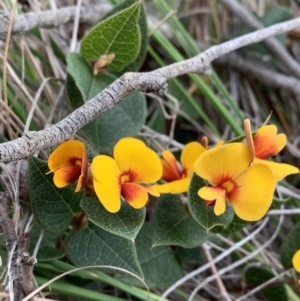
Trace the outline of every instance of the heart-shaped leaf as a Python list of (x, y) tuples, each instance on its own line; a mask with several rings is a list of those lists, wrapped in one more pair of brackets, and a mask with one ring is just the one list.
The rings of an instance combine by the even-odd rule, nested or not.
[(109, 269), (110, 273), (113, 269), (116, 273), (121, 272), (112, 268), (115, 267), (123, 269), (143, 278), (143, 274), (137, 258), (135, 246), (133, 242), (107, 232), (93, 224), (90, 225), (73, 234), (68, 240), (66, 246), (66, 252), (69, 258), (75, 263), (82, 266), (92, 266), (96, 265), (111, 266), (112, 270)]
[(183, 205), (178, 196), (174, 195), (164, 195), (159, 199), (154, 212), (152, 226), (153, 224), (153, 246), (164, 245), (178, 245), (187, 248), (191, 248), (202, 245), (207, 239), (207, 231), (194, 220), (188, 212), (187, 208)]
[(115, 54), (115, 58), (108, 66), (109, 70), (114, 71), (120, 71), (130, 64), (134, 62), (140, 52), (141, 42), (141, 34), (139, 25), (139, 21), (141, 10), (141, 1), (137, 1), (137, 2), (113, 15), (96, 25), (82, 40), (80, 52), (85, 59), (95, 61), (100, 58), (100, 56), (107, 54)]
[(88, 215), (90, 221), (91, 221), (98, 226), (107, 231), (114, 234), (133, 241), (138, 233), (143, 224), (146, 215), (146, 211), (145, 207), (139, 210), (135, 209), (125, 202), (122, 202), (122, 206), (120, 211), (116, 213), (112, 213), (108, 212), (98, 200), (90, 198), (84, 198), (81, 203), (81, 206)]

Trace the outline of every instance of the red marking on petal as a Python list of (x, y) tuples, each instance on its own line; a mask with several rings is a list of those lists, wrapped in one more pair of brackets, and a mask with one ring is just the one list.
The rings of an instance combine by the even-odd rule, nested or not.
[(205, 205), (210, 206), (214, 206), (216, 202), (216, 200), (211, 201), (205, 200), (204, 201)]
[(66, 178), (66, 181), (70, 183), (71, 183), (77, 180), (80, 176), (81, 172), (81, 168), (78, 166), (73, 166), (73, 167), (69, 169), (69, 171), (65, 174)]
[(127, 170), (122, 172), (121, 176), (120, 174), (121, 183), (123, 184), (125, 182), (134, 182), (134, 181), (138, 174), (135, 170), (129, 169)]

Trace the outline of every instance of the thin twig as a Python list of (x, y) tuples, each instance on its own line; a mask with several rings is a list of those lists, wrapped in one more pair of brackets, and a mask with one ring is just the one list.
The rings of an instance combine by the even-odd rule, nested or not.
[[(274, 55), (279, 59), (281, 64), (286, 68), (289, 73), (298, 78), (300, 78), (300, 66), (297, 61), (293, 58), (276, 38), (271, 37), (271, 38), (265, 40), (264, 43)], [(257, 30), (263, 28), (259, 21), (238, 1), (234, 0), (220, 0), (221, 3), (227, 8), (243, 23), (253, 30)]]
[[(77, 6), (69, 6), (53, 11), (52, 10), (41, 12), (32, 12), (25, 14), (16, 16), (12, 28), (12, 34), (23, 34), (33, 29), (38, 28), (50, 28), (57, 27), (60, 25), (65, 24), (75, 19)], [(80, 11), (80, 22), (90, 24), (94, 24), (100, 20), (111, 8), (111, 5), (107, 4), (98, 5), (87, 7), (82, 7)], [(9, 14), (2, 11), (0, 15), (0, 36), (5, 38), (8, 31), (8, 24)]]
[[(216, 277), (216, 283), (218, 287), (220, 294), (221, 298), (226, 301), (230, 301), (232, 300), (225, 287), (220, 277)], [(210, 246), (204, 243), (202, 247), (204, 253), (208, 262), (211, 262), (213, 259), (210, 252)], [(211, 266), (211, 270), (214, 275), (218, 274), (216, 273), (218, 272), (215, 264), (212, 264)]]
[(78, 31), (79, 25), (80, 16), (80, 12), (82, 5), (82, 0), (78, 0), (77, 2), (77, 6), (76, 13), (73, 25), (72, 40), (71, 38), (70, 52), (74, 52), (76, 50), (77, 40)]
[(256, 81), (264, 83), (274, 88), (281, 89), (286, 91), (295, 95), (300, 95), (300, 90), (299, 79), (279, 73), (266, 67), (266, 66), (259, 65), (253, 62), (245, 60), (235, 54), (230, 54), (216, 60), (215, 63), (217, 64), (224, 65), (231, 68), (256, 80)]

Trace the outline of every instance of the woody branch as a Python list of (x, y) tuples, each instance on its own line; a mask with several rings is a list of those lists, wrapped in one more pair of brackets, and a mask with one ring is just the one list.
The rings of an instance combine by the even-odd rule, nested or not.
[(111, 109), (126, 96), (131, 93), (138, 91), (146, 93), (153, 92), (162, 95), (167, 92), (167, 80), (189, 73), (203, 73), (207, 72), (212, 61), (239, 48), (262, 41), (276, 35), (287, 32), (300, 26), (300, 17), (292, 20), (280, 23), (242, 36), (224, 43), (212, 47), (200, 54), (190, 59), (177, 63), (146, 73), (126, 73), (104, 90), (58, 123), (40, 131), (34, 132), (29, 132), (24, 136), (10, 142), (0, 144), (0, 162), (4, 162), (16, 160), (26, 157), (30, 154), (70, 139), (85, 125), (100, 115)]

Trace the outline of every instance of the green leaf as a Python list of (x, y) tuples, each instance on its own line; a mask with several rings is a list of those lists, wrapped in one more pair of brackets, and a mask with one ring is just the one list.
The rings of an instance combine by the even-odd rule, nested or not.
[(130, 95), (123, 99), (122, 102), (115, 106), (109, 111), (99, 117), (82, 128), (82, 130), (87, 139), (101, 152), (108, 152), (112, 150), (117, 141), (126, 136), (136, 136), (144, 124), (146, 115), (146, 104), (144, 95), (139, 92)]
[[(100, 152), (109, 152), (119, 139), (128, 136), (136, 136), (145, 122), (146, 114), (146, 102), (143, 93), (134, 93), (123, 99), (122, 102), (114, 106), (110, 111), (103, 114), (85, 126), (81, 130), (91, 145)], [(67, 88), (70, 101), (73, 110), (74, 110), (99, 93), (116, 79), (112, 75), (106, 74), (94, 76), (91, 69), (85, 60), (77, 54), (71, 54), (67, 56), (68, 67)]]
[(212, 232), (221, 234), (225, 236), (227, 236), (242, 229), (250, 223), (241, 219), (235, 214), (232, 220), (229, 224), (228, 227), (225, 228), (221, 226), (217, 226), (212, 229)]
[[(37, 255), (37, 259), (39, 262), (44, 261), (49, 261), (63, 257), (65, 255), (64, 251), (57, 249), (56, 247), (58, 240), (57, 236), (44, 232), (43, 235)], [(30, 246), (29, 250), (30, 254), (32, 254), (36, 245), (42, 230), (42, 229), (37, 226), (34, 226), (30, 231)]]
[[(74, 110), (99, 93), (103, 90), (114, 81), (117, 79), (116, 77), (111, 74), (107, 73), (103, 74), (100, 73), (96, 75), (93, 74), (92, 68), (79, 54), (75, 53), (70, 53), (67, 57), (67, 70), (69, 74), (73, 80), (73, 85), (71, 80), (69, 79), (68, 93), (72, 108)], [(78, 91), (73, 91), (74, 83)], [(77, 94), (79, 89), (80, 95)]]
[(221, 226), (226, 228), (232, 220), (234, 216), (234, 212), (231, 206), (229, 206), (227, 202), (225, 213), (219, 216), (215, 215), (213, 206), (208, 206), (203, 202), (205, 201), (198, 196), (198, 190), (205, 185), (204, 181), (194, 173), (191, 180), (188, 193), (188, 205), (191, 213), (195, 220), (203, 227), (208, 231), (216, 226)]
[(293, 256), (300, 248), (300, 238), (299, 240), (300, 234), (300, 223), (298, 223), (294, 228), (288, 235), (284, 240), (281, 246), (280, 252), (281, 260), (282, 263), (285, 269), (289, 269), (293, 267), (292, 260)]
[(80, 211), (80, 202), (83, 196), (83, 192), (79, 192), (75, 193), (74, 190), (68, 187), (64, 188), (56, 188), (52, 179), (54, 174), (46, 174), (49, 170), (46, 162), (32, 156), (28, 157), (29, 171), (29, 183), (32, 209), (37, 222), (47, 232), (55, 234), (60, 233), (67, 229), (71, 222), (74, 213)]
[(271, 25), (286, 21), (287, 21), (293, 18), (293, 16), (289, 8), (281, 5), (277, 5), (275, 6), (270, 6), (270, 7), (266, 12), (261, 20), (265, 28), (266, 27), (271, 26)]
[(86, 198), (81, 201), (81, 206), (88, 215), (89, 220), (91, 221), (99, 227), (109, 232), (127, 239), (134, 241), (135, 238), (143, 224), (146, 215), (146, 211), (145, 207), (139, 210), (135, 209), (125, 202), (122, 202), (122, 206), (120, 211), (116, 213), (112, 213), (108, 212), (98, 200), (90, 198)]
[(188, 249), (181, 247), (175, 247), (175, 255), (181, 263), (190, 264), (204, 264), (206, 260), (204, 255), (202, 249), (198, 247), (190, 249)]
[[(66, 246), (66, 252), (69, 258), (75, 263), (82, 266), (88, 266), (101, 265), (117, 267), (133, 273), (139, 277), (144, 277), (140, 266), (138, 262), (135, 246), (133, 242), (107, 232), (93, 224), (91, 224), (72, 235), (68, 240)], [(121, 271), (115, 270), (116, 273)]]
[[(261, 284), (262, 284), (275, 277), (275, 275), (270, 271), (265, 268), (259, 267), (249, 267), (246, 271), (245, 276), (247, 285), (251, 287), (252, 288)], [(265, 296), (266, 300), (271, 301), (288, 301), (289, 299), (285, 288), (284, 285), (275, 285), (274, 283), (269, 286), (261, 290), (261, 293)]]
[[(148, 35), (147, 22), (145, 10), (143, 6), (144, 5), (141, 5), (140, 16), (138, 23), (141, 35), (140, 38), (141, 39), (140, 50), (134, 62), (127, 66), (123, 69), (122, 73), (129, 71), (138, 71), (143, 63), (147, 53), (148, 43)], [(136, 3), (136, 0), (125, 0), (127, 1), (123, 1), (116, 6), (105, 15), (103, 19), (104, 20), (114, 15), (115, 14), (120, 12), (127, 8)]]
[[(152, 247), (151, 238), (151, 229), (152, 225), (149, 223), (145, 223), (138, 235), (136, 239), (136, 245), (138, 258), (143, 271), (144, 277), (146, 283), (149, 288), (167, 288), (183, 276), (183, 271), (181, 267), (176, 259), (173, 254), (168, 247), (164, 246)], [(122, 277), (122, 281), (123, 280), (129, 283), (138, 286), (142, 285), (134, 279), (130, 278), (130, 279)]]
[(180, 200), (178, 196), (174, 195), (163, 195), (158, 201), (153, 216), (153, 246), (164, 245), (178, 245), (187, 248), (191, 248), (202, 245), (207, 239), (207, 231), (195, 221), (188, 212), (187, 210)]
[(115, 54), (115, 58), (108, 67), (110, 71), (122, 71), (125, 67), (134, 62), (140, 52), (141, 40), (141, 34), (138, 22), (140, 17), (141, 7), (141, 1), (138, 1), (129, 7), (115, 14), (96, 25), (82, 40), (80, 52), (85, 59), (94, 61), (104, 54)]

